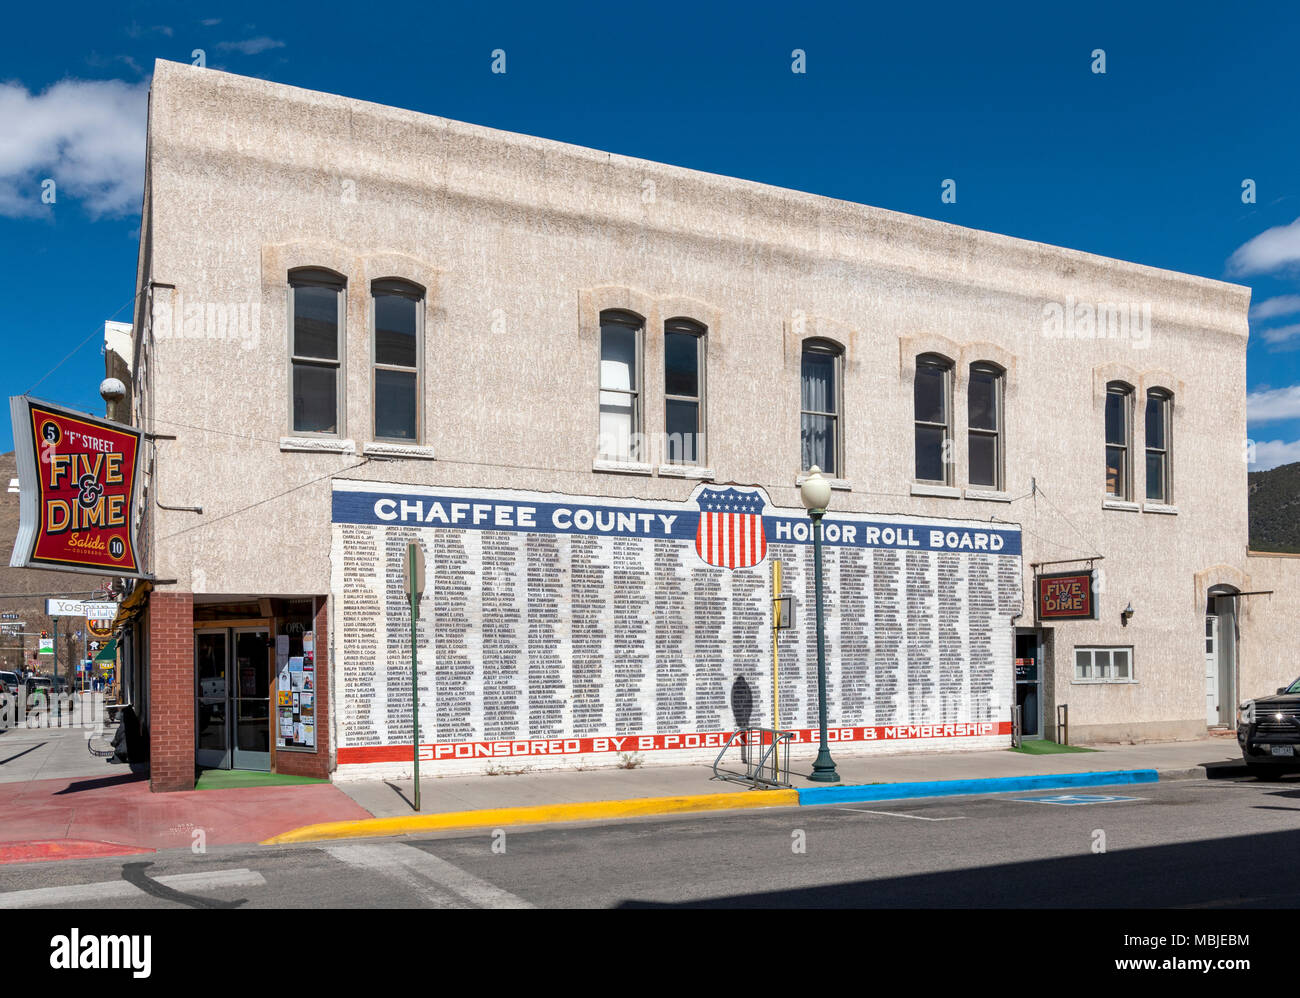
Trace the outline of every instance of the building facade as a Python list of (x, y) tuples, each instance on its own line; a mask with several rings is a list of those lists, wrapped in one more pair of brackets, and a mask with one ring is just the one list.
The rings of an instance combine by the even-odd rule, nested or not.
[[(797, 483), (816, 464), (834, 480), (826, 526), (851, 539), (828, 545), (832, 719), (849, 751), (1004, 746), (1017, 703), (1025, 733), (1054, 737), (1058, 706), (1068, 705), (1071, 741), (1188, 738), (1234, 723), (1234, 703), (1292, 678), (1275, 647), (1294, 618), (1288, 561), (1247, 556), (1246, 365), (1248, 289), (877, 209), (172, 63), (158, 62), (150, 100), (148, 158), (127, 411), (154, 439), (146, 455), (142, 551), (155, 580), (135, 622), (142, 721), (150, 732), (154, 789), (189, 787), (196, 762), (318, 775), (409, 771), (410, 622), (401, 597), (401, 552), (416, 541), (432, 560), (418, 634), (424, 774), (483, 769), (524, 754), (534, 766), (612, 761), (643, 746), (647, 762), (713, 757), (718, 732), (772, 721), (770, 562), (781, 554), (796, 594), (796, 629), (780, 681), (782, 727), (815, 727), (809, 556)], [(1037, 575), (1088, 572), (1096, 619), (1040, 620), (1033, 601)]]

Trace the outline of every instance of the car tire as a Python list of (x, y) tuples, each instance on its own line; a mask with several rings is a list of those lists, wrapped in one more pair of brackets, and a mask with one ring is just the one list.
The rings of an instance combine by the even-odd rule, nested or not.
[(1279, 782), (1286, 773), (1282, 768), (1265, 765), (1253, 764), (1247, 764), (1247, 768), (1250, 775), (1261, 781), (1268, 782)]

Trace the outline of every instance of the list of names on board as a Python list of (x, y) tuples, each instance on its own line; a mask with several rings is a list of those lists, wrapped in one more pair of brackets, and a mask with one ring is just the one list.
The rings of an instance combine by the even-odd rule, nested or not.
[[(806, 737), (818, 723), (813, 551), (809, 520), (795, 511), (773, 508), (758, 488), (701, 486), (687, 503), (337, 482), (334, 493), (333, 573), (342, 696), (338, 706), (340, 764), (408, 759), (413, 744), (410, 616), (402, 588), (402, 561), (409, 542), (423, 545), (428, 577), (417, 624), (420, 744), (430, 759), (697, 748), (720, 745), (721, 734), (746, 726), (772, 727), (771, 562), (782, 561), (785, 592), (794, 594), (795, 626), (780, 633), (779, 725)], [(1013, 526), (832, 513), (824, 520), (823, 569), (828, 721), (841, 741), (1004, 733), (1012, 691), (1012, 617), (1021, 611), (1020, 535)]]

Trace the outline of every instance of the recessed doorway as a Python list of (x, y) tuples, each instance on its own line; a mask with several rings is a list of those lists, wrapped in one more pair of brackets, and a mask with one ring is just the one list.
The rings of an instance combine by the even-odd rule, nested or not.
[(237, 769), (269, 772), (271, 768), (270, 647), (268, 626), (206, 628), (195, 630), (196, 763), (203, 768)]

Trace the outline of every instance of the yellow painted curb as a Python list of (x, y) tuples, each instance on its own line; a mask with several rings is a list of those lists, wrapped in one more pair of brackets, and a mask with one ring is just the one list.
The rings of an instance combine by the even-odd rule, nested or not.
[(724, 810), (799, 805), (798, 793), (794, 790), (773, 790), (543, 805), (364, 819), (307, 825), (272, 837), (261, 843), (266, 845), (296, 843), (345, 838), (387, 836), (441, 830), (537, 823), (565, 822)]

